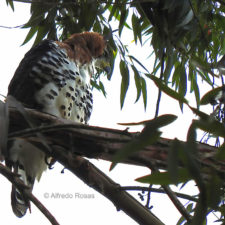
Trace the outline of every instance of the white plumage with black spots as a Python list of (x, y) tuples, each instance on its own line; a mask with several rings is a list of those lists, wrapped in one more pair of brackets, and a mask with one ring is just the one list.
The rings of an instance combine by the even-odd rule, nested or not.
[[(90, 81), (96, 66), (108, 69), (107, 58), (105, 54), (106, 50), (106, 44), (104, 39), (100, 34), (92, 32), (83, 32), (85, 33), (75, 34), (63, 42), (45, 40), (33, 48), (27, 53), (17, 69), (8, 87), (8, 95), (11, 95), (19, 101), (26, 107), (35, 109), (55, 116), (82, 123), (87, 123), (91, 114), (93, 101)], [(6, 160), (7, 165), (13, 168), (13, 170), (21, 175), (21, 179), (32, 189), (34, 184), (35, 179), (39, 180), (43, 171), (47, 168), (45, 161), (45, 154), (32, 144), (21, 139), (17, 138), (9, 143), (9, 156)], [(12, 202), (12, 208), (16, 216), (20, 217), (24, 216), (29, 207), (29, 203), (23, 197), (18, 190), (13, 187), (11, 196)]]

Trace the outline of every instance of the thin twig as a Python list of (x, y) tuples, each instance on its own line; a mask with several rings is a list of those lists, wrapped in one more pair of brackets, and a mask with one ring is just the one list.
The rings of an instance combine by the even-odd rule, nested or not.
[(53, 225), (59, 225), (59, 224), (55, 218), (49, 211), (30, 191), (26, 190), (24, 191), (23, 192), (23, 193), (26, 197), (27, 198), (41, 211), (52, 224)]
[(149, 208), (150, 208), (151, 192), (152, 188), (153, 185), (151, 183), (148, 188), (148, 192), (147, 196), (146, 207)]
[[(98, 127), (92, 126), (87, 126), (87, 125), (71, 123), (72, 124), (63, 124), (49, 125), (32, 128), (27, 128), (23, 130), (9, 133), (8, 138), (20, 137), (28, 135), (29, 136), (31, 136), (37, 133), (38, 132), (42, 133), (47, 132), (52, 132), (62, 130), (76, 129), (85, 130), (99, 131), (107, 133), (109, 130), (105, 128)], [(110, 129), (111, 134), (112, 133), (124, 135), (126, 134), (125, 132), (120, 130), (116, 130)], [(127, 133), (127, 137), (131, 137), (136, 134), (136, 135), (140, 133), (138, 132), (134, 133)], [(124, 137), (123, 136), (123, 141), (124, 139)], [(111, 141), (111, 138), (107, 138), (110, 139)], [(117, 138), (116, 140), (118, 140)]]
[[(147, 187), (135, 186), (125, 186), (121, 187), (122, 190), (133, 191), (149, 191), (149, 188), (151, 192), (166, 194), (167, 194), (164, 189), (160, 188), (151, 188)], [(177, 192), (174, 192), (174, 195), (175, 193), (177, 197), (185, 199), (190, 201), (197, 202), (198, 200), (198, 199), (189, 195)]]
[[(159, 109), (161, 98), (162, 91), (159, 89), (157, 100), (156, 106), (155, 117), (155, 118), (157, 117), (159, 113)], [(161, 66), (160, 79), (162, 80), (164, 72), (164, 62), (165, 54), (165, 50), (163, 50), (161, 61)]]
[(0, 173), (12, 183), (22, 194), (25, 198), (33, 202), (33, 203), (46, 217), (51, 223), (53, 225), (59, 225), (59, 224), (55, 218), (40, 201), (32, 194), (29, 188), (29, 187), (26, 186), (19, 177), (19, 175), (12, 172), (6, 167), (2, 164), (0, 162)]
[(9, 26), (0, 25), (0, 28), (11, 29), (21, 28), (21, 27), (25, 25), (26, 24), (24, 24), (20, 25), (11, 27)]
[[(160, 104), (162, 92), (159, 88), (158, 93), (157, 101), (156, 105), (156, 109), (154, 118), (157, 118), (158, 117)], [(163, 48), (163, 51), (161, 61), (161, 66), (160, 79), (162, 80), (164, 72), (164, 61), (165, 55), (165, 51)], [(150, 183), (149, 187), (149, 191), (148, 192), (146, 205), (148, 208), (150, 204), (151, 190), (152, 186)]]
[[(163, 185), (162, 188), (163, 188), (165, 192), (173, 203), (175, 207), (176, 207), (181, 214), (188, 222), (191, 221), (191, 217), (190, 215), (184, 207), (182, 203), (179, 200), (176, 195), (171, 189), (169, 186)], [(161, 61), (161, 66), (160, 79), (162, 80), (164, 72), (165, 55), (165, 51), (163, 48), (163, 51)], [(157, 117), (159, 112), (159, 108), (161, 97), (161, 90), (159, 89), (158, 97), (156, 107), (155, 118)], [(155, 167), (149, 168), (154, 171), (158, 171), (159, 170)]]

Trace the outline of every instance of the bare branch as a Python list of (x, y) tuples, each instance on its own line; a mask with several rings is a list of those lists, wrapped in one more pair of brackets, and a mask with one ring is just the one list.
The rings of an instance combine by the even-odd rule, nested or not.
[(33, 203), (46, 217), (51, 223), (53, 225), (59, 225), (59, 224), (51, 213), (45, 207), (31, 192), (28, 186), (27, 187), (19, 177), (19, 175), (12, 172), (6, 167), (4, 165), (0, 163), (0, 173), (10, 181), (22, 194), (25, 198), (33, 202)]
[(0, 25), (0, 28), (11, 29), (21, 28), (21, 27), (25, 25), (26, 24), (24, 24), (20, 25), (11, 27), (9, 26)]
[[(121, 187), (122, 190), (133, 191), (147, 191), (151, 190), (149, 191), (157, 193), (167, 194), (164, 189), (160, 188), (153, 188), (137, 186), (125, 186)], [(185, 199), (190, 201), (197, 202), (198, 200), (197, 198), (193, 197), (192, 196), (177, 192), (172, 192), (175, 193), (177, 197)]]
[(162, 187), (174, 205), (181, 214), (187, 221), (188, 222), (192, 221), (191, 220), (191, 216), (180, 201), (179, 200), (176, 195), (171, 189), (169, 186), (163, 185)]

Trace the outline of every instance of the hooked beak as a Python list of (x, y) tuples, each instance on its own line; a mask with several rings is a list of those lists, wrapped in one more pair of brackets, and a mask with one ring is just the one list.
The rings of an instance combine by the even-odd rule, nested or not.
[(111, 70), (111, 67), (109, 65), (105, 65), (107, 66), (103, 67), (103, 70), (108, 74), (110, 74)]
[(110, 74), (111, 70), (110, 64), (107, 60), (103, 59), (100, 59), (100, 61), (99, 59), (95, 65), (95, 67), (99, 68), (99, 69), (103, 70), (108, 74)]

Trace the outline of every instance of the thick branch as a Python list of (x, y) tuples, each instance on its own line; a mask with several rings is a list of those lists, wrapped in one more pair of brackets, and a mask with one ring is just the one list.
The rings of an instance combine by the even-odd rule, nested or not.
[[(59, 118), (28, 109), (26, 111), (31, 119), (37, 123), (42, 125), (36, 128), (29, 128), (22, 115), (14, 108), (10, 108), (10, 116), (9, 139), (16, 137), (23, 137), (34, 143), (42, 145), (43, 140), (41, 140), (40, 135), (35, 135), (41, 133), (44, 138), (44, 143), (47, 143), (54, 150), (49, 153), (49, 149), (44, 149), (47, 153), (55, 158), (67, 168), (87, 184), (111, 200), (117, 208), (121, 209), (134, 219), (141, 224), (161, 224), (161, 222), (145, 208), (126, 192), (121, 191), (120, 187), (88, 161), (80, 157), (74, 157), (71, 151), (85, 157), (102, 159), (112, 161), (115, 154), (119, 152), (123, 146), (137, 136), (139, 133), (130, 133), (126, 131), (83, 125)], [(151, 168), (167, 169), (167, 162), (168, 152), (172, 143), (172, 140), (161, 138), (158, 142), (153, 145), (148, 146), (123, 161), (123, 163), (144, 166)], [(198, 143), (199, 156), (198, 159), (202, 165), (209, 168), (213, 168), (219, 173), (225, 174), (225, 163), (222, 161), (215, 161), (214, 157), (216, 148), (211, 146)]]
[[(13, 131), (23, 129), (27, 127), (26, 123), (21, 116), (21, 114), (17, 113), (15, 109), (10, 109), (10, 126), (9, 139), (16, 137), (22, 136), (29, 141), (41, 147), (43, 141), (45, 144), (49, 144), (50, 148), (41, 149), (50, 155), (63, 165), (87, 184), (106, 197), (113, 202), (118, 210), (122, 210), (137, 222), (144, 225), (162, 225), (163, 223), (151, 213), (151, 212), (125, 191), (120, 189), (120, 186), (114, 182), (97, 168), (88, 161), (80, 156), (76, 156), (73, 152), (80, 153), (80, 148), (84, 149), (84, 146), (91, 150), (92, 148), (97, 149), (100, 145), (94, 146), (90, 143), (86, 146), (85, 141), (81, 138), (87, 134), (77, 133), (77, 131), (89, 132), (89, 130), (95, 134), (89, 135), (93, 141), (96, 136), (96, 132), (99, 131), (105, 133), (105, 129), (93, 127), (91, 129), (87, 126), (74, 123), (72, 124), (64, 124), (70, 121), (60, 119), (44, 114), (30, 110), (27, 110), (29, 116), (33, 124), (34, 120), (38, 124), (56, 124), (45, 127), (44, 126), (37, 128), (29, 128), (22, 131), (10, 132)], [(49, 134), (56, 134), (57, 130), (60, 131), (57, 135), (62, 135), (61, 132), (65, 133), (66, 140), (61, 140), (62, 142), (55, 141), (56, 136), (48, 135)], [(74, 140), (74, 136), (72, 131), (79, 135)], [(115, 135), (119, 135), (120, 131), (114, 130)], [(36, 135), (37, 132), (43, 135)], [(51, 147), (52, 151), (48, 152)], [(42, 137), (46, 140), (41, 140)], [(104, 136), (102, 140), (105, 140)], [(65, 145), (64, 142), (68, 142)]]
[[(34, 137), (37, 132), (43, 133), (46, 141), (52, 145), (56, 145), (66, 149), (70, 149), (71, 141), (77, 153), (85, 157), (101, 159), (112, 161), (115, 154), (121, 150), (123, 146), (137, 136), (140, 133), (130, 133), (126, 131), (84, 125), (76, 123), (32, 110), (28, 109), (26, 110), (29, 116), (34, 119), (38, 124), (42, 123), (42, 126), (33, 129), (29, 128), (22, 115), (15, 109), (11, 107), (10, 112), (10, 129), (9, 138), (22, 136), (30, 137)], [(151, 167), (153, 165), (160, 169), (167, 169), (167, 159), (169, 150), (173, 140), (162, 138), (156, 143), (146, 147), (123, 161), (121, 162), (124, 163), (135, 165)], [(197, 147), (198, 149), (198, 159), (201, 164), (206, 167), (215, 169), (219, 174), (225, 174), (225, 161), (215, 160), (214, 156), (215, 156), (217, 148), (203, 143), (198, 143)], [(48, 124), (45, 127), (44, 124)]]
[(116, 183), (108, 177), (101, 171), (87, 160), (79, 156), (74, 157), (64, 151), (64, 149), (58, 148), (54, 148), (54, 152), (53, 156), (68, 169), (83, 181), (90, 186), (113, 202), (117, 210), (122, 210), (133, 219), (140, 224), (147, 225), (162, 225), (163, 223), (157, 218), (146, 208), (124, 190), (121, 190), (120, 185)]

